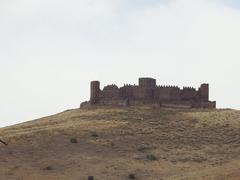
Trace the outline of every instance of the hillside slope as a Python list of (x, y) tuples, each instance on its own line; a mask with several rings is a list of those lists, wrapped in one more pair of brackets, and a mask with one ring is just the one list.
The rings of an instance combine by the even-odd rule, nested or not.
[(144, 180), (177, 179), (215, 179), (219, 180), (230, 179), (239, 179), (240, 175), (240, 111), (230, 110), (190, 110), (160, 109), (149, 107), (113, 108), (107, 107), (97, 107), (97, 108), (69, 110), (52, 116), (21, 124), (0, 129), (0, 137), (8, 142), (9, 146), (0, 145), (0, 180), (10, 179), (25, 180), (85, 180), (90, 176), (94, 176), (96, 180), (115, 180), (128, 179), (130, 174), (135, 174), (135, 179)]

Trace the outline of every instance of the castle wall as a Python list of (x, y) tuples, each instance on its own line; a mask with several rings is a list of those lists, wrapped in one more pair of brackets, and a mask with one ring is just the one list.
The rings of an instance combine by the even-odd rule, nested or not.
[(144, 99), (149, 100), (154, 98), (154, 89), (152, 88), (138, 87), (139, 88), (135, 88), (134, 91), (134, 98), (137, 99)]
[(185, 89), (184, 87), (182, 91), (181, 89), (181, 100), (185, 100), (194, 101), (199, 99), (199, 95), (198, 90), (197, 92), (195, 88), (191, 88), (185, 87)]
[(120, 97), (124, 99), (132, 99), (133, 98), (134, 90), (134, 86), (126, 85), (124, 87), (120, 88)]
[(106, 100), (106, 99), (110, 100), (119, 99), (120, 95), (119, 97), (119, 91), (120, 91), (118, 87), (115, 85), (111, 85), (104, 87), (105, 88), (101, 91), (100, 95), (100, 98)]
[(126, 85), (128, 86), (125, 86), (121, 88), (120, 89), (120, 97), (127, 99), (136, 99), (134, 100), (142, 99), (140, 100), (147, 99), (153, 99), (154, 97), (154, 88), (150, 88), (143, 86), (132, 86)]
[(133, 93), (134, 99), (151, 100), (154, 98), (154, 92), (156, 85), (156, 79), (150, 78), (139, 78), (139, 86), (134, 88), (133, 91), (135, 92)]
[(133, 91), (133, 99), (143, 99), (145, 97), (145, 93), (142, 88), (141, 88), (138, 86), (134, 88)]
[(180, 100), (181, 97), (180, 90), (178, 87), (174, 87), (168, 86), (170, 87), (165, 86), (161, 86), (156, 88), (155, 87), (154, 97), (155, 99), (159, 99), (161, 101), (171, 101), (176, 100), (176, 101)]
[(93, 104), (99, 103), (98, 104), (118, 105), (123, 104), (146, 104), (144, 103), (160, 104), (170, 106), (174, 106), (178, 105), (186, 107), (203, 107), (216, 108), (216, 102), (209, 102), (209, 84), (202, 84), (200, 88), (197, 90), (194, 88), (189, 87), (185, 87), (182, 89), (176, 86), (156, 86), (156, 80), (151, 78), (139, 78), (139, 86), (133, 85), (125, 85), (119, 88), (115, 85), (109, 85), (103, 88), (103, 90), (100, 89), (100, 81), (91, 81), (91, 92), (90, 103)]

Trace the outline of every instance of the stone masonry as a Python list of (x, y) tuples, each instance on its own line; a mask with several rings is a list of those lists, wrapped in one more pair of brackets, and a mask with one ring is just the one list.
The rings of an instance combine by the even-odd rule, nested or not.
[(192, 87), (184, 87), (181, 89), (176, 86), (160, 86), (156, 85), (156, 79), (150, 78), (139, 78), (139, 85), (131, 85), (127, 84), (120, 88), (115, 85), (109, 85), (104, 87), (102, 91), (100, 88), (100, 81), (91, 81), (91, 94), (90, 101), (82, 103), (81, 107), (88, 104), (89, 105), (124, 105), (122, 106), (132, 105), (153, 104), (161, 106), (172, 107), (198, 108), (216, 108), (216, 102), (209, 101), (209, 84), (202, 84), (197, 90)]

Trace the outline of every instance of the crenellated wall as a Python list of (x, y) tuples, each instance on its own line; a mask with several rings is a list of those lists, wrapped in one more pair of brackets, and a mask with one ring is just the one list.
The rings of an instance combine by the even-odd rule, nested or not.
[(184, 87), (181, 91), (181, 100), (197, 100), (199, 99), (198, 92), (197, 90), (196, 92), (196, 89), (192, 87)]
[(109, 85), (105, 87), (104, 88), (100, 93), (100, 99), (119, 99), (119, 88), (115, 85)]
[(100, 88), (100, 81), (95, 81), (91, 82), (91, 96), (90, 100), (91, 104), (127, 104), (150, 103), (158, 103), (165, 104), (163, 103), (181, 104), (193, 107), (209, 107), (211, 108), (216, 107), (216, 103), (209, 101), (209, 84), (202, 84), (197, 91), (194, 87), (184, 87), (181, 89), (176, 86), (156, 86), (156, 80), (152, 78), (139, 78), (139, 85), (135, 85), (125, 84), (122, 88), (115, 85), (109, 85), (104, 87), (102, 91)]
[(159, 99), (163, 101), (166, 100), (172, 101), (175, 100), (180, 100), (181, 96), (180, 92), (180, 88), (179, 88), (175, 86), (159, 86), (155, 88), (154, 98)]

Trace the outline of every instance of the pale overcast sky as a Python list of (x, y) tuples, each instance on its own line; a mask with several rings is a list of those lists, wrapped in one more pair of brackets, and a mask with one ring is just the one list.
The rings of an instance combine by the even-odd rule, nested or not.
[(239, 99), (240, 87), (239, 79), (240, 75), (240, 1), (228, 0), (0, 0), (0, 123), (0, 127), (21, 122), (56, 113), (67, 109), (79, 107), (80, 102), (89, 99), (89, 81), (94, 80), (100, 80), (102, 86), (113, 82), (119, 86), (125, 83), (137, 84), (138, 78), (144, 76), (156, 78), (159, 84), (197, 87), (202, 83), (210, 83), (210, 100), (216, 100), (218, 108), (240, 108), (240, 103)]

